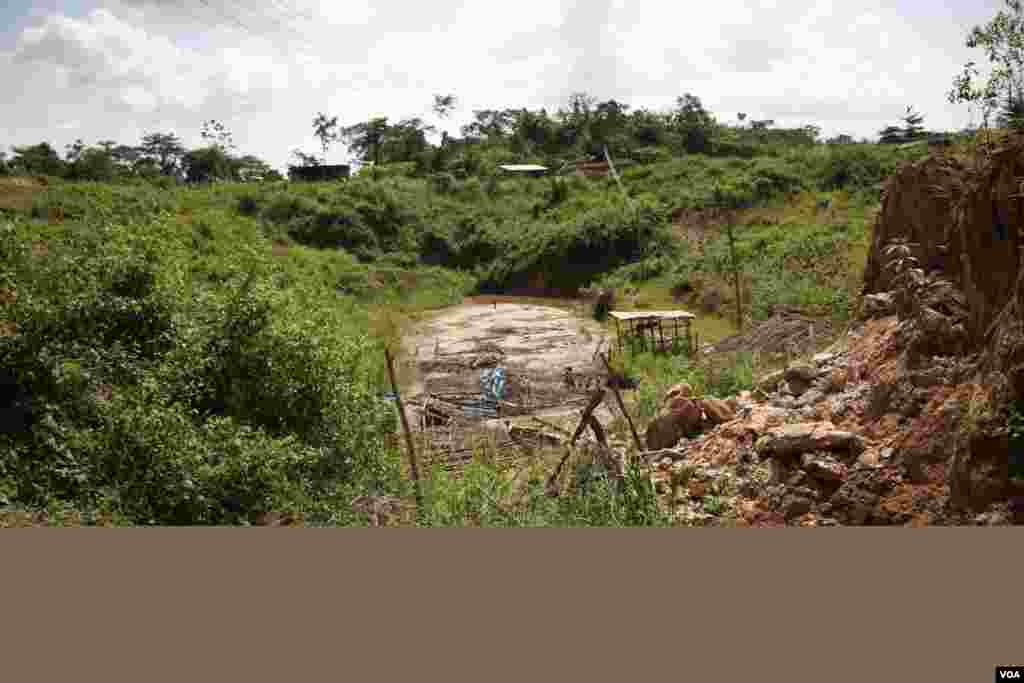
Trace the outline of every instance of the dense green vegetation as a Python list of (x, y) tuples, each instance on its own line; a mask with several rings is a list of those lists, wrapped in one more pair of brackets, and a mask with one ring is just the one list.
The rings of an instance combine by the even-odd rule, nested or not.
[[(558, 110), (477, 110), (455, 137), (418, 117), (348, 122), (321, 112), (311, 122), (324, 155), (340, 141), (367, 167), (345, 183), (290, 183), (258, 157), (238, 153), (223, 122), (204, 121), (201, 146), (191, 149), (173, 132), (147, 132), (136, 145), (112, 140), (68, 144), (63, 156), (46, 141), (0, 152), (0, 510), (15, 508), (80, 513), (84, 520), (132, 524), (245, 524), (264, 512), (298, 513), (310, 524), (359, 524), (349, 502), (361, 494), (410, 495), (393, 432), (396, 425), (381, 355), (409, 318), (425, 310), (458, 302), (464, 294), (539, 286), (563, 290), (596, 284), (637, 289), (643, 306), (730, 299), (729, 276), (739, 270), (748, 318), (763, 319), (774, 304), (815, 304), (843, 322), (855, 301), (880, 183), (903, 161), (924, 155), (924, 117), (909, 107), (901, 121), (881, 129), (879, 145), (840, 134), (823, 142), (815, 124), (780, 129), (770, 120), (719, 121), (689, 92), (661, 112), (576, 93)], [(457, 480), (437, 470), (428, 477), (421, 525), (660, 525), (668, 522), (644, 473), (632, 468), (620, 486), (608, 480), (594, 463), (577, 462), (573, 490), (556, 498), (545, 496), (543, 466), (516, 483), (481, 461)], [(1006, 0), (1006, 10), (968, 35), (967, 47), (983, 49), (995, 71), (983, 82), (973, 61), (954, 80), (949, 100), (981, 105), (983, 118), (1021, 127), (1024, 2)], [(644, 378), (635, 408), (640, 421), (654, 416), (667, 385), (687, 380), (697, 393), (723, 397), (752, 384), (754, 359), (743, 355), (718, 368), (685, 357), (626, 353), (625, 372)], [(615, 159), (622, 178), (565, 175), (580, 160), (602, 159), (606, 153)], [(552, 170), (548, 178), (502, 176), (500, 164), (540, 163)], [(455, 95), (437, 95), (432, 106), (439, 124), (452, 114)], [(684, 234), (691, 221), (711, 223), (699, 248)], [(295, 149), (299, 165), (319, 165), (324, 159)], [(734, 228), (736, 258), (730, 250), (722, 221)], [(1014, 439), (1022, 432), (1017, 409), (1011, 426)], [(723, 208), (734, 210), (728, 218), (705, 212)]]
[[(347, 501), (366, 491), (404, 493), (398, 449), (385, 436), (395, 428), (380, 352), (398, 328), (381, 329), (381, 311), (411, 312), (455, 302), (474, 289), (499, 290), (524, 284), (530, 272), (549, 273), (548, 286), (580, 286), (602, 277), (642, 280), (694, 278), (726, 269), (722, 243), (713, 240), (700, 260), (671, 234), (669, 215), (673, 207), (708, 207), (716, 184), (749, 195), (752, 204), (784, 205), (795, 192), (841, 186), (870, 203), (873, 187), (896, 161), (896, 150), (866, 147), (853, 152), (829, 148), (758, 159), (690, 157), (634, 166), (623, 177), (634, 203), (627, 206), (611, 178), (419, 178), (410, 165), (379, 178), (315, 184), (222, 184), (178, 188), (137, 181), (125, 184), (70, 183), (52, 179), (25, 204), (3, 208), (0, 266), (0, 320), (8, 322), (0, 342), (0, 361), (31, 422), (27, 429), (0, 435), (0, 503), (101, 512), (131, 523), (238, 523), (268, 510), (301, 512), (310, 523), (355, 523)], [(850, 240), (850, 225), (755, 226), (739, 230), (739, 251), (755, 282), (754, 308), (791, 296), (840, 306), (845, 300), (806, 268)], [(635, 491), (635, 510), (597, 483), (586, 493), (519, 513), (517, 525), (651, 522), (643, 488)], [(427, 523), (453, 523), (458, 496), (468, 495), (439, 476)]]

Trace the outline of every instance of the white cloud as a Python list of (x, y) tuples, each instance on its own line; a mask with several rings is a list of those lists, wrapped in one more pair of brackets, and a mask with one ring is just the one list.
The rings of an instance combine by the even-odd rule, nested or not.
[[(316, 152), (309, 125), (317, 111), (327, 111), (349, 124), (375, 115), (428, 117), (431, 94), (454, 91), (461, 102), (447, 128), (453, 133), (476, 109), (518, 106), (556, 108), (572, 91), (587, 90), (601, 99), (613, 97), (636, 107), (667, 109), (682, 92), (696, 93), (721, 119), (733, 121), (738, 110), (785, 125), (820, 124), (827, 135), (843, 131), (866, 137), (902, 115), (904, 105), (915, 104), (929, 127), (961, 127), (967, 112), (944, 101), (952, 77), (966, 60), (981, 57), (962, 47), (967, 28), (994, 16), (997, 0), (925, 14), (902, 0), (891, 6), (867, 2), (718, 0), (700, 7), (649, 0), (521, 0), (512, 6), (440, 0), (434, 3), (409, 3), (404, 0), (276, 0), (258, 5), (230, 0), (109, 0), (81, 17), (46, 14), (5, 43), (14, 48), (0, 55), (0, 144), (24, 144), (46, 139), (60, 146), (77, 136), (133, 142), (144, 131), (171, 128), (191, 144), (200, 144), (199, 128), (203, 120), (216, 117), (229, 125), (241, 150), (262, 156), (281, 169), (295, 146)], [(68, 121), (79, 121), (79, 129), (62, 129)], [(345, 158), (338, 149), (331, 160)]]

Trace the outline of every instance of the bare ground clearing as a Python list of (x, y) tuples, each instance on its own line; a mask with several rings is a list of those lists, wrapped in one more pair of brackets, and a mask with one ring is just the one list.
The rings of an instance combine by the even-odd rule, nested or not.
[[(497, 459), (510, 463), (538, 454), (535, 449), (544, 447), (543, 439), (522, 439), (522, 428), (544, 429), (535, 418), (540, 418), (554, 428), (571, 429), (579, 419), (590, 392), (606, 379), (604, 368), (597, 354), (609, 345), (605, 330), (596, 322), (579, 317), (566, 308), (530, 303), (501, 302), (465, 303), (441, 311), (417, 325), (403, 341), (402, 391), (409, 405), (410, 422), (416, 426), (427, 462), (443, 462), (446, 469), (457, 470), (472, 458), (472, 448), (484, 438), (504, 454)], [(472, 398), (480, 393), (480, 372), (487, 367), (503, 367), (506, 374), (506, 386), (498, 419), (472, 418), (430, 428), (421, 423), (422, 406), (432, 395), (457, 401), (458, 397)], [(594, 412), (605, 425), (615, 417), (608, 401)], [(573, 387), (566, 384), (565, 368), (571, 368), (575, 379)]]

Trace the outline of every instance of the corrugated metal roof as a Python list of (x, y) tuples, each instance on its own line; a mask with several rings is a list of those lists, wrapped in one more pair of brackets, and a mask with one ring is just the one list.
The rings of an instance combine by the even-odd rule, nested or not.
[(526, 164), (511, 164), (509, 165), (498, 165), (502, 170), (511, 171), (544, 171), (548, 170), (547, 167), (538, 165)]
[(678, 310), (674, 311), (631, 311), (627, 312), (617, 311), (610, 311), (609, 314), (613, 317), (619, 320), (658, 319), (696, 319), (695, 315), (685, 311)]

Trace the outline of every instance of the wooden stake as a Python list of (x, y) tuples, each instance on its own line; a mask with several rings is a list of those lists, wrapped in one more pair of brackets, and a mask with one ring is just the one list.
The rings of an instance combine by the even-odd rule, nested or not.
[[(622, 413), (626, 419), (631, 431), (637, 451), (641, 453), (644, 449), (632, 420), (625, 407), (617, 387), (613, 385), (612, 388), (613, 394)], [(609, 373), (609, 377), (614, 374), (607, 358), (603, 355), (600, 356)]]
[(734, 278), (734, 283), (736, 303), (737, 327), (742, 334), (743, 329), (742, 310), (741, 293), (739, 275), (739, 269), (736, 257), (733, 233), (733, 216), (729, 212), (726, 217), (726, 221)]
[(385, 346), (385, 354), (390, 380), (396, 397), (396, 401), (401, 422), (406, 439), (412, 475), (415, 487), (415, 492), (418, 510), (423, 511), (423, 501), (422, 490), (420, 482), (418, 465), (411, 432), (408, 423), (395, 375), (393, 365), (393, 360), (389, 349)]
[[(592, 416), (592, 411), (604, 400), (604, 388), (595, 391), (592, 396), (570, 441), (565, 453), (559, 462), (555, 470), (548, 479), (545, 487), (547, 495), (554, 497), (558, 495), (555, 485), (565, 462), (572, 453), (572, 448), (585, 427), (590, 425), (599, 440), (603, 440), (603, 434), (600, 430), (600, 426)], [(598, 424), (596, 429), (594, 423)]]
[(570, 441), (570, 446), (574, 445), (579, 436), (587, 425), (590, 415), (603, 400), (606, 392), (602, 389), (595, 391), (582, 415), (580, 422)]
[(623, 352), (623, 344), (622, 333), (620, 325), (618, 318), (615, 318), (616, 333), (618, 340), (620, 355), (624, 355)]

